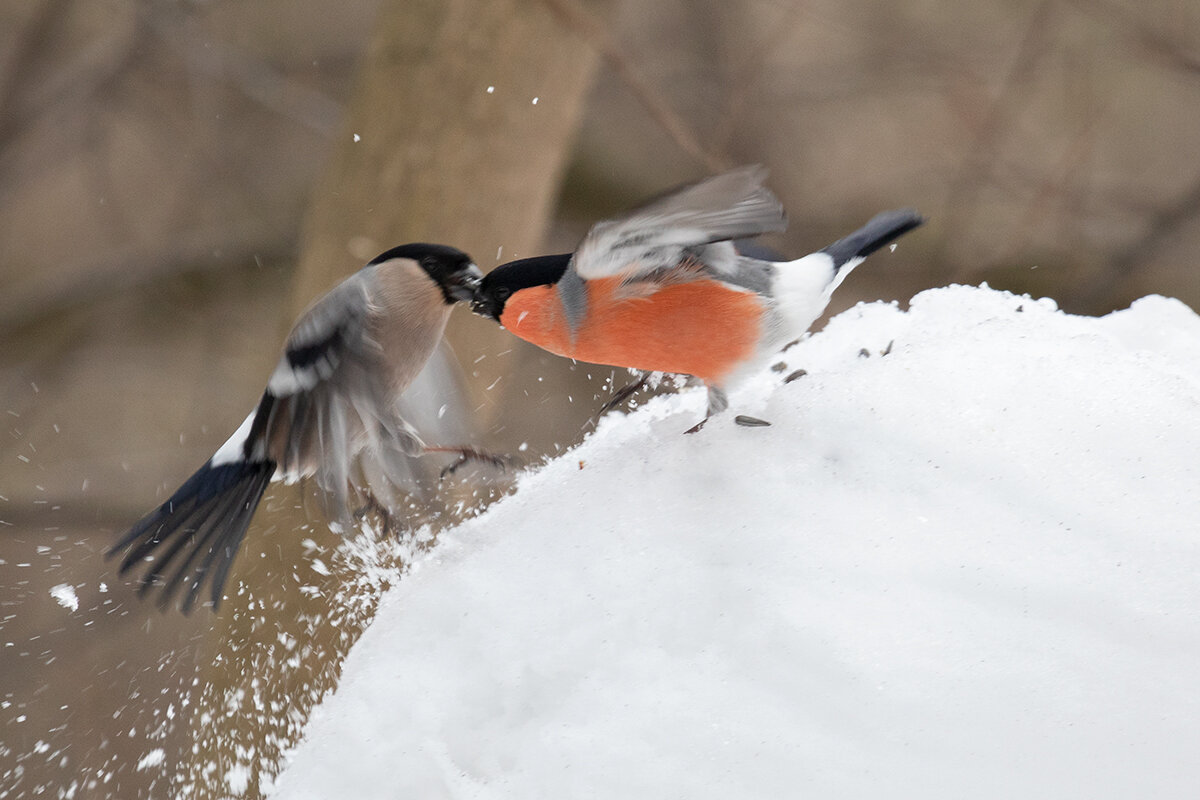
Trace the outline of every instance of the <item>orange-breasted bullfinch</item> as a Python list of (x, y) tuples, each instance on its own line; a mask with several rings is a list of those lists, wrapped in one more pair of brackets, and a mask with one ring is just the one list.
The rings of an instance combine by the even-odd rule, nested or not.
[(787, 225), (781, 204), (764, 185), (765, 169), (742, 167), (675, 190), (621, 217), (595, 223), (573, 254), (542, 256), (503, 264), (486, 275), (479, 285), (471, 309), (498, 322), (511, 333), (558, 355), (591, 363), (696, 376), (708, 386), (708, 416), (727, 408), (725, 387), (802, 333), (822, 314), (835, 288), (863, 258), (924, 222), (914, 210), (882, 212), (857, 231), (819, 251), (790, 262), (766, 261), (740, 254), (731, 241), (782, 229)]
[(133, 525), (111, 552), (125, 551), (120, 574), (146, 562), (139, 592), (161, 585), (161, 605), (167, 605), (176, 591), (182, 589), (182, 611), (189, 612), (207, 580), (214, 608), (219, 602), (232, 562), (265, 489), (272, 480), (294, 481), (311, 477), (327, 495), (331, 512), (346, 514), (351, 480), (375, 503), (374, 486), (396, 484), (406, 458), (433, 452), (458, 453), (460, 458), (491, 458), (467, 447), (428, 447), (398, 412), (397, 401), (437, 348), (455, 302), (470, 299), (482, 274), (467, 254), (453, 248), (429, 244), (409, 244), (387, 250), (311, 306), (295, 323), (259, 403), (234, 434), (166, 502)]

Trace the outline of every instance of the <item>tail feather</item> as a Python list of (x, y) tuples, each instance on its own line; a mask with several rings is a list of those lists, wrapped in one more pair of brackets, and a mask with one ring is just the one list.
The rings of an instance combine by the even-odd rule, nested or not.
[[(222, 541), (225, 536), (234, 537), (240, 542), (241, 537), (232, 526), (226, 526), (224, 522), (244, 507), (246, 493), (255, 489), (255, 481), (249, 480), (232, 488), (220, 496), (212, 508), (206, 510), (189, 537), (181, 537), (189, 546), (185, 556), (166, 583), (159, 599), (159, 608), (165, 608), (169, 604), (174, 593), (181, 590), (183, 599), (181, 609), (185, 614), (190, 612), (194, 605), (202, 584), (215, 557), (224, 551), (230, 552), (228, 543)], [(219, 604), (222, 587), (213, 575), (213, 599), (214, 607)], [(240, 529), (243, 534), (250, 520), (248, 515)], [(149, 584), (143, 583), (142, 591), (146, 590)], [(165, 570), (169, 563), (163, 563), (161, 569)], [(149, 572), (142, 579), (150, 579)], [(170, 558), (172, 553), (163, 558)]]
[[(145, 539), (132, 551), (126, 557), (122, 567), (122, 572), (129, 565), (145, 561), (150, 554), (162, 544), (164, 548), (157, 558), (149, 562), (148, 567), (139, 580), (138, 596), (143, 596), (153, 587), (163, 585), (163, 580), (168, 568), (184, 548), (197, 545), (196, 537), (181, 535), (163, 537), (161, 527), (158, 535)], [(180, 515), (177, 521), (173, 520), (175, 530), (194, 531), (203, 523), (210, 509), (194, 505), (185, 512), (181, 509), (174, 512)]]
[(904, 234), (923, 224), (924, 220), (915, 210), (906, 209), (879, 213), (858, 230), (822, 249), (791, 262), (776, 264), (771, 289), (779, 319), (778, 328), (768, 342), (768, 349), (801, 336), (823, 313), (833, 293), (854, 268), (869, 255)]
[(833, 259), (835, 271), (839, 270), (848, 262), (855, 260), (862, 260), (877, 250), (924, 223), (924, 219), (913, 208), (881, 212), (856, 231), (821, 250)]
[(271, 477), (269, 473), (243, 484), (241, 491), (230, 506), (231, 513), (245, 512), (245, 523), (233, 526), (223, 533), (214, 525), (214, 533), (218, 533), (218, 538), (208, 550), (203, 561), (186, 587), (187, 593), (182, 606), (184, 613), (189, 613), (195, 604), (206, 575), (210, 575), (210, 598), (215, 608), (219, 605), (224, 584), (248, 527), (251, 518)]
[[(126, 550), (118, 572), (123, 576), (141, 562), (149, 561), (150, 565), (139, 579), (139, 593), (144, 594), (153, 588), (161, 587), (160, 604), (165, 607), (180, 588), (184, 589), (184, 613), (191, 610), (205, 581), (209, 579), (214, 607), (218, 605), (233, 558), (275, 469), (274, 462), (236, 460), (214, 465), (211, 460), (194, 474), (163, 504), (137, 522), (110, 551), (111, 556)], [(164, 580), (173, 565), (175, 570)]]

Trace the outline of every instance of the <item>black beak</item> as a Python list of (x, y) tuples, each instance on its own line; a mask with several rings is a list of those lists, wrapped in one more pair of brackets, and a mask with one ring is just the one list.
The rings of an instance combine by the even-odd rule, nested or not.
[(489, 294), (481, 290), (477, 289), (471, 303), (471, 310), (476, 314), (498, 321), (497, 305)]
[(476, 297), (476, 290), (483, 276), (479, 268), (473, 263), (466, 267), (453, 273), (446, 278), (444, 290), (447, 297), (453, 301), (460, 301), (464, 302), (471, 301)]

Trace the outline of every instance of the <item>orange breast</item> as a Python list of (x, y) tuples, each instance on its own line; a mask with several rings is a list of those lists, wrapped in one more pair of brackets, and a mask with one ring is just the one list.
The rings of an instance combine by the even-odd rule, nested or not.
[(519, 291), (508, 300), (500, 321), (511, 333), (556, 354), (592, 363), (692, 375), (718, 385), (743, 361), (753, 355), (760, 336), (764, 306), (756, 293), (734, 290), (716, 281), (702, 280), (670, 285), (647, 297), (629, 298), (614, 296), (621, 281), (617, 278), (588, 281), (588, 306), (585, 318), (572, 338), (559, 297), (554, 287), (542, 286)]

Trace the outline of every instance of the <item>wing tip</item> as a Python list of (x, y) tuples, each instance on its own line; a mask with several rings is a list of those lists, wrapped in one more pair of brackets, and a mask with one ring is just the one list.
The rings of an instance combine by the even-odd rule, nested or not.
[(104, 555), (110, 560), (123, 554), (117, 575), (124, 576), (140, 564), (147, 564), (145, 571), (137, 578), (139, 598), (158, 590), (158, 607), (164, 611), (174, 601), (180, 588), (184, 591), (181, 611), (186, 615), (192, 610), (204, 584), (209, 581), (214, 608), (218, 605), (229, 568), (275, 469), (271, 461), (240, 461), (217, 464), (209, 461), (188, 479), (168, 500), (135, 523)]

